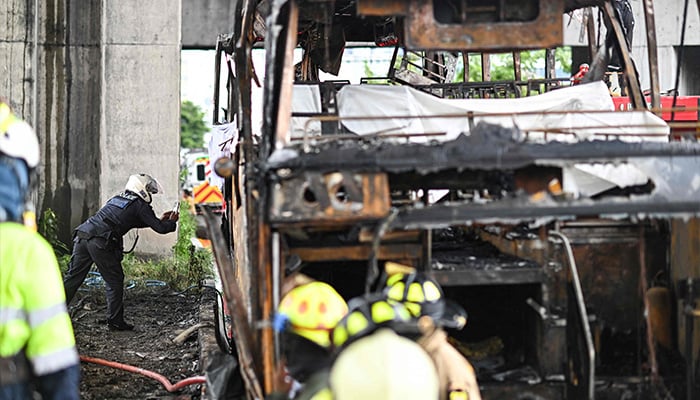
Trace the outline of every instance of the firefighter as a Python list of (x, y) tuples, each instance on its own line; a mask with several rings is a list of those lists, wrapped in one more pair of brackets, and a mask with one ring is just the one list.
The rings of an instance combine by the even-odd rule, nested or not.
[[(313, 398), (317, 391), (326, 387), (327, 377), (332, 358), (330, 332), (348, 311), (347, 304), (334, 288), (324, 282), (310, 281), (294, 287), (285, 294), (280, 302), (274, 324), (276, 331), (280, 333), (281, 350), (288, 375), (296, 381), (292, 383), (290, 397), (298, 399)], [(289, 395), (278, 393), (269, 398), (282, 398)]]
[(425, 350), (414, 341), (399, 335), (390, 328), (381, 328), (376, 331), (351, 343), (340, 352), (331, 369), (329, 379), (331, 398), (337, 400), (351, 400), (355, 399), (372, 400), (425, 400), (438, 399), (439, 393), (438, 376), (435, 365)]
[[(440, 399), (459, 400), (480, 400), (481, 398), (474, 368), (447, 340), (447, 334), (442, 327), (462, 329), (466, 323), (466, 314), (462, 308), (455, 304), (447, 302), (440, 286), (436, 281), (417, 271), (395, 273), (388, 276), (384, 293), (388, 299), (403, 303), (417, 320), (423, 336), (417, 341), (425, 349), (436, 364), (440, 382)], [(387, 262), (387, 270), (405, 271), (407, 267)]]
[(388, 328), (401, 335), (415, 340), (420, 336), (420, 332), (409, 310), (401, 303), (388, 299), (380, 293), (371, 293), (365, 296), (351, 299), (348, 304), (348, 314), (337, 323), (331, 334), (331, 340), (336, 353), (341, 352), (353, 342), (371, 334), (382, 328)]
[(33, 399), (32, 391), (37, 390), (44, 399), (79, 399), (80, 368), (71, 321), (66, 309), (64, 293), (57, 260), (49, 243), (37, 233), (22, 224), (22, 216), (30, 189), (30, 178), (39, 161), (39, 145), (33, 129), (25, 122), (13, 115), (8, 105), (0, 100), (0, 399)]
[(163, 234), (175, 231), (179, 214), (174, 211), (167, 211), (159, 220), (151, 207), (152, 195), (164, 192), (154, 178), (146, 174), (136, 174), (129, 177), (123, 192), (109, 199), (98, 212), (76, 228), (74, 232), (73, 248), (68, 271), (64, 278), (66, 301), (68, 305), (86, 277), (93, 263), (95, 263), (106, 284), (107, 308), (107, 322), (109, 330), (122, 331), (133, 330), (134, 326), (124, 321), (123, 292), (124, 275), (121, 263), (123, 256), (123, 237), (130, 229), (149, 227), (158, 233)]

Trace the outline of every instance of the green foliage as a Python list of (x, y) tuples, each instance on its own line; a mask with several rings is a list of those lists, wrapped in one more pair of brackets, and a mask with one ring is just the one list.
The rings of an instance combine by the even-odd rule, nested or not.
[[(513, 58), (511, 53), (505, 53), (501, 54), (491, 54), (491, 81), (503, 81), (514, 80)], [(520, 52), (521, 64), (521, 75), (523, 80), (538, 78), (536, 71), (539, 68), (545, 68), (545, 50), (534, 50)], [(555, 62), (558, 69), (570, 74), (571, 70), (571, 47), (560, 47), (555, 50)], [(481, 57), (479, 53), (469, 54), (469, 81), (474, 82), (480, 82), (482, 79), (482, 74)], [(463, 81), (464, 71), (459, 62), (458, 65), (458, 71), (456, 75), (456, 81), (459, 82)]]
[(184, 100), (181, 105), (180, 146), (183, 148), (200, 148), (204, 146), (203, 136), (210, 130), (204, 122), (204, 113), (200, 107), (188, 100)]
[(162, 259), (152, 260), (140, 258), (132, 254), (127, 254), (122, 262), (125, 274), (126, 280), (132, 279), (138, 283), (150, 280), (156, 280), (165, 282), (176, 290), (182, 290), (190, 286), (198, 284), (202, 280), (213, 276), (213, 256), (210, 249), (196, 249), (191, 243), (190, 238), (194, 237), (196, 228), (195, 216), (189, 213), (186, 202), (181, 202), (180, 209), (184, 212), (180, 213), (178, 238), (173, 248), (173, 256)]
[(69, 247), (58, 238), (58, 218), (52, 209), (46, 209), (39, 219), (37, 226), (38, 232), (49, 242), (57, 256), (58, 257), (71, 253)]
[(178, 239), (173, 249), (177, 260), (186, 260), (189, 267), (189, 281), (200, 280), (206, 277), (212, 276), (213, 272), (212, 268), (213, 264), (213, 255), (210, 249), (197, 249), (191, 242), (191, 238), (195, 237), (197, 227), (195, 216), (189, 212), (189, 204), (185, 201), (181, 201), (180, 206), (179, 230)]

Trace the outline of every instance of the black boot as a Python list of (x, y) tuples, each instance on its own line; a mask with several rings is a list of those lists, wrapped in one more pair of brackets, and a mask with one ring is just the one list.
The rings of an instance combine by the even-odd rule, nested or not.
[(108, 326), (109, 330), (114, 331), (130, 331), (134, 329), (134, 325), (126, 323), (126, 322), (122, 320), (123, 321), (112, 321), (108, 322)]

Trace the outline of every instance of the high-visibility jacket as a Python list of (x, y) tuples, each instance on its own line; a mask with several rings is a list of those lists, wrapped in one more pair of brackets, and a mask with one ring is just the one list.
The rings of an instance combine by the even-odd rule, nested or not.
[(65, 298), (60, 271), (52, 248), (44, 238), (20, 224), (12, 222), (0, 222), (0, 357), (13, 357), (23, 351), (31, 364), (35, 375), (40, 376), (56, 372), (79, 363), (71, 321), (66, 309)]

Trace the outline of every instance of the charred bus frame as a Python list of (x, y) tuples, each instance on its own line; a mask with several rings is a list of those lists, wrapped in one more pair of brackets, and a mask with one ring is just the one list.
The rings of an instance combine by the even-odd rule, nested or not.
[[(475, 332), (456, 337), (470, 341), (502, 336), (505, 364), (517, 367), (479, 375), (485, 398), (509, 398), (515, 393), (533, 398), (609, 398), (651, 387), (650, 396), (670, 394), (691, 398), (696, 391), (694, 340), (695, 297), (700, 261), (700, 200), (697, 190), (678, 195), (699, 178), (700, 148), (695, 140), (667, 142), (584, 141), (580, 142), (529, 142), (517, 128), (473, 122), (487, 114), (440, 115), (429, 118), (462, 118), (470, 128), (470, 135), (438, 143), (429, 140), (433, 132), (357, 136), (342, 126), (350, 117), (338, 116), (335, 95), (345, 82), (317, 82), (323, 103), (321, 113), (294, 113), (291, 101), (294, 83), (316, 77), (319, 68), (335, 69), (340, 31), (348, 41), (376, 42), (375, 28), (393, 24), (396, 46), (424, 52), (425, 77), (442, 66), (438, 52), (506, 52), (559, 46), (563, 13), (584, 7), (599, 6), (617, 38), (631, 103), (636, 111), (647, 108), (631, 58), (611, 2), (580, 0), (529, 1), (524, 3), (432, 0), (286, 1), (240, 1), (236, 2), (238, 16), (232, 34), (221, 36), (217, 43), (217, 78), (223, 55), (229, 55), (227, 119), (236, 122), (240, 135), (231, 159), (216, 162), (226, 179), (224, 193), (227, 206), (224, 234), (217, 216), (206, 215), (227, 304), (232, 317), (237, 353), (249, 397), (260, 398), (272, 391), (278, 354), (275, 336), (269, 323), (279, 299), (280, 281), (301, 261), (310, 274), (333, 283), (346, 296), (361, 294), (371, 283), (382, 260), (399, 260), (426, 270), (445, 286), (446, 293), (466, 306)], [(661, 171), (646, 184), (608, 196), (569, 198), (549, 185), (566, 179), (563, 171), (579, 163), (651, 165)], [(264, 41), (266, 56), (262, 135), (253, 137), (251, 87), (258, 82), (250, 53)], [(644, 0), (654, 112), (660, 112), (652, 0)], [(289, 138), (291, 119), (302, 117), (321, 122), (323, 134), (294, 141)], [(390, 70), (388, 79), (430, 93), (469, 88), (470, 84), (410, 82)], [(293, 51), (301, 40), (311, 65), (294, 70)], [(438, 201), (429, 200), (428, 191), (446, 188), (450, 193)], [(391, 138), (428, 137), (425, 143), (391, 142)], [(542, 82), (547, 91), (558, 83), (550, 74)], [(672, 365), (675, 352), (683, 355), (682, 366)], [(445, 5), (462, 11), (445, 17)], [(499, 90), (482, 82), (493, 95)], [(388, 115), (393, 117), (422, 118), (413, 115)], [(216, 106), (213, 122), (221, 120)], [(215, 105), (221, 100), (216, 84)], [(671, 192), (657, 191), (666, 184)]]

